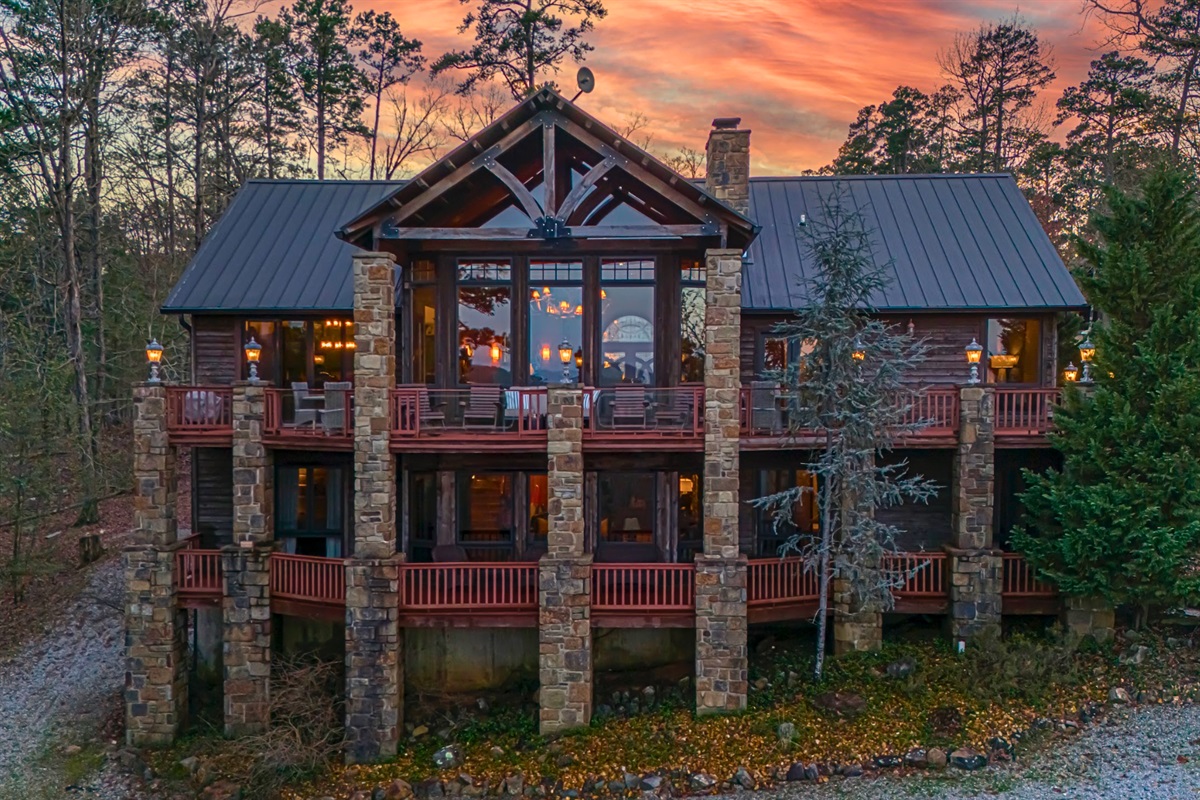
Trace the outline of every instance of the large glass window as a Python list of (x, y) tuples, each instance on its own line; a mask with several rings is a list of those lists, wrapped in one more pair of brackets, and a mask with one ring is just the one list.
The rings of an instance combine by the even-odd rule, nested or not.
[(512, 384), (511, 321), (511, 264), (506, 260), (461, 260), (458, 267), (458, 352), (459, 382), (466, 384), (495, 384), (507, 386)]
[[(353, 359), (355, 344), (353, 321), (342, 318), (332, 318), (323, 320), (248, 321), (244, 324), (243, 345), (253, 336), (262, 347), (258, 372), (260, 377), (288, 389), (295, 383), (306, 383), (310, 389), (322, 388), (326, 382), (344, 382), (353, 380)], [(239, 352), (239, 357), (244, 365), (244, 356)]]
[(281, 361), (283, 386), (287, 387), (297, 382), (309, 383), (310, 364), (309, 347), (309, 325), (303, 321), (286, 321), (281, 324), (282, 334), (282, 348)]
[(989, 380), (996, 383), (1016, 383), (1035, 384), (1040, 382), (1040, 325), (1038, 319), (989, 319), (987, 323), (987, 364)]
[(413, 561), (425, 563), (433, 561), (433, 550), (436, 544), (437, 518), (437, 477), (435, 472), (409, 472), (408, 522), (409, 540), (409, 556)]
[(572, 357), (565, 366), (567, 378), (573, 381), (579, 379), (581, 368), (576, 365), (576, 361), (582, 362), (583, 330), (583, 262), (573, 261), (560, 262), (535, 260), (530, 262), (529, 281), (529, 360), (530, 384), (558, 383), (563, 381), (564, 367), (559, 350), (570, 350)]
[(546, 545), (548, 534), (548, 477), (546, 473), (528, 473), (527, 478), (527, 490), (529, 525), (529, 542)]
[[(261, 346), (258, 374), (262, 380), (278, 381), (278, 343), (277, 339), (278, 323), (274, 321), (248, 321), (244, 323), (243, 340), (243, 347), (252, 338)], [(248, 376), (248, 368), (243, 352), (239, 352), (237, 356), (242, 366), (243, 376)]]
[(678, 561), (683, 562), (692, 561), (697, 553), (703, 551), (703, 517), (701, 476), (697, 473), (681, 473), (679, 477), (679, 498), (677, 512), (678, 546)]
[(599, 538), (602, 543), (654, 544), (655, 501), (656, 474), (650, 472), (600, 472), (597, 477), (599, 528)]
[(701, 262), (693, 260), (683, 260), (681, 274), (682, 281), (680, 314), (681, 332), (681, 355), (682, 359), (681, 378), (682, 383), (702, 383), (704, 376), (705, 352), (704, 348), (705, 318), (705, 277), (704, 266)]
[(607, 385), (626, 383), (652, 384), (654, 380), (655, 306), (654, 259), (620, 260), (605, 259), (601, 263), (601, 354), (600, 384)]
[(321, 386), (326, 382), (343, 382), (351, 380), (355, 345), (353, 322), (339, 318), (313, 322), (313, 349), (314, 383)]
[(276, 510), (276, 538), (283, 541), (285, 552), (319, 556), (340, 557), (344, 521), (346, 492), (345, 469), (335, 466), (285, 466), (277, 469)]
[(432, 384), (436, 381), (436, 287), (434, 283), (436, 277), (432, 262), (423, 260), (414, 263), (412, 273), (411, 317), (412, 325), (411, 339), (412, 355), (412, 379), (415, 383)]
[(458, 512), (460, 542), (508, 550), (513, 542), (514, 520), (514, 480), (518, 473), (506, 472), (474, 473), (463, 473), (458, 476), (459, 503)]

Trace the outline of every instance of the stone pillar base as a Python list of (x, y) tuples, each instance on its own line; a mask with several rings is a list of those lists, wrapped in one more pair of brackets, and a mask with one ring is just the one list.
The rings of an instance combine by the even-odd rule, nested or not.
[(1115, 620), (1115, 613), (1113, 608), (1100, 598), (1074, 597), (1064, 597), (1060, 620), (1066, 632), (1083, 637), (1090, 636), (1101, 642), (1110, 640), (1114, 636)]
[(706, 555), (696, 555), (695, 562), (696, 644), (695, 679), (697, 713), (701, 715), (743, 710), (747, 706), (748, 686), (747, 562), (744, 556), (732, 559)]
[(589, 724), (593, 705), (593, 670), (590, 610), (592, 559), (591, 555), (565, 556), (546, 555), (541, 559), (539, 567), (539, 625), (540, 731), (544, 736)]
[(403, 633), (398, 621), (399, 568), (404, 558), (398, 555), (387, 559), (354, 559), (347, 562), (346, 575), (345, 674), (345, 709), (346, 741), (345, 758), (347, 763), (367, 763), (395, 758), (400, 734), (403, 723)]
[(848, 581), (835, 577), (832, 582), (833, 592), (833, 652), (835, 656), (855, 652), (868, 652), (877, 650), (882, 646), (883, 614), (878, 609), (861, 606)]
[(951, 635), (955, 640), (972, 638), (986, 631), (999, 632), (1002, 612), (1002, 556), (997, 552), (990, 550), (963, 550), (947, 547), (950, 602), (950, 625)]
[(126, 642), (125, 714), (127, 744), (134, 746), (165, 746), (172, 743), (185, 724), (188, 701), (186, 662), (187, 613), (177, 607), (174, 580), (174, 548), (134, 547), (124, 550)]
[(227, 547), (221, 552), (225, 591), (222, 602), (224, 636), (223, 659), (224, 687), (224, 718), (225, 736), (232, 737), (257, 734), (267, 731), (270, 721), (271, 620), (269, 573), (269, 557), (273, 548), (270, 544), (251, 547)]

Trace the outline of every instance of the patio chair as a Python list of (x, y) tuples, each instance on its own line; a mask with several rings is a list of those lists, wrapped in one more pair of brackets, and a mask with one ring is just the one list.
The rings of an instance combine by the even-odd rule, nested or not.
[(613, 390), (612, 415), (612, 423), (614, 428), (621, 427), (633, 427), (642, 428), (646, 427), (648, 404), (645, 388), (640, 387), (617, 388)]
[(193, 425), (214, 424), (219, 423), (222, 417), (223, 399), (217, 392), (206, 390), (190, 390), (185, 395), (184, 401), (183, 422)]
[(292, 382), (291, 386), (293, 398), (293, 424), (298, 426), (303, 425), (315, 426), (318, 415), (318, 409), (311, 405), (306, 407), (305, 404), (315, 397), (310, 394), (307, 382)]
[(680, 431), (691, 430), (694, 426), (695, 414), (694, 401), (695, 393), (681, 389), (674, 390), (665, 390), (657, 392), (658, 396), (654, 415), (656, 428)]
[(347, 418), (348, 395), (352, 388), (352, 382), (331, 382), (325, 384), (325, 407), (319, 410), (320, 421), (324, 430), (327, 435), (336, 435), (346, 432)]
[(429, 390), (422, 387), (417, 390), (419, 429), (424, 430), (430, 427), (439, 427), (444, 430), (446, 426), (446, 419), (444, 411), (434, 409), (432, 405)]
[(466, 408), (463, 413), (464, 427), (496, 427), (503, 396), (502, 389), (498, 386), (472, 386), (469, 391)]
[(781, 412), (778, 401), (778, 384), (773, 381), (752, 381), (750, 395), (750, 428), (757, 432), (777, 432), (782, 430)]

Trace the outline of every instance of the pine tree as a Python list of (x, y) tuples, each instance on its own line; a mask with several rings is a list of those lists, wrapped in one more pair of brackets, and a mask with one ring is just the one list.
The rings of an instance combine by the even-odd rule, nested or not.
[(1052, 440), (1063, 456), (1063, 465), (1042, 475), (1026, 474), (1031, 487), (1021, 496), (1027, 510), (1025, 523), (1014, 533), (1014, 544), (1040, 573), (1069, 595), (1102, 597), (1115, 605), (1134, 605), (1142, 622), (1149, 608), (1195, 600), (1200, 589), (1200, 306), (1200, 221), (1192, 179), (1170, 167), (1155, 167), (1137, 193), (1107, 190), (1109, 211), (1093, 218), (1096, 241), (1081, 239), (1076, 243), (1090, 270), (1079, 276), (1085, 291), (1104, 319), (1090, 335), (1096, 350), (1093, 388), (1068, 391), (1064, 407), (1058, 412)]
[(421, 52), (422, 44), (419, 40), (407, 38), (402, 32), (398, 22), (387, 12), (365, 11), (356, 16), (354, 27), (354, 39), (363, 46), (358, 54), (374, 105), (372, 126), (370, 132), (370, 151), (369, 178), (375, 180), (377, 171), (377, 153), (381, 115), (385, 92), (395, 86), (407, 83), (410, 77), (424, 68), (425, 59)]
[[(887, 609), (892, 603), (891, 589), (901, 578), (882, 569), (883, 556), (895, 552), (896, 527), (877, 519), (874, 510), (913, 501), (924, 502), (934, 495), (937, 487), (920, 476), (907, 474), (906, 462), (882, 463), (896, 437), (921, 430), (927, 422), (906, 423), (914, 398), (905, 378), (925, 357), (926, 345), (874, 316), (873, 308), (888, 284), (888, 265), (876, 263), (869, 233), (842, 186), (837, 184), (821, 201), (821, 211), (798, 230), (815, 273), (804, 292), (808, 303), (775, 330), (800, 357), (770, 377), (780, 383), (789, 439), (815, 435), (822, 443), (804, 467), (817, 477), (817, 503), (820, 513), (820, 534), (793, 534), (783, 549), (803, 557), (807, 569), (819, 570), (820, 600), (815, 678), (821, 679), (825, 650), (826, 607), (830, 580), (834, 575), (847, 582), (860, 607)], [(811, 489), (795, 487), (751, 501), (784, 531), (794, 508)]]

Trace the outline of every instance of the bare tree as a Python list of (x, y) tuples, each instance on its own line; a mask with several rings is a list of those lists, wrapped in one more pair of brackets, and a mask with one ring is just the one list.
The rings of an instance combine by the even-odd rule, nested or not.
[(383, 137), (383, 155), (380, 173), (384, 179), (389, 180), (410, 171), (413, 160), (426, 156), (435, 158), (447, 140), (445, 120), (450, 101), (450, 95), (443, 84), (432, 82), (418, 92), (410, 92), (407, 87), (402, 91), (393, 91), (388, 94), (387, 99), (391, 113), (391, 133)]
[[(461, 98), (449, 108), (443, 123), (446, 134), (453, 139), (465, 142), (480, 130), (493, 122), (511, 103), (511, 99), (503, 88), (493, 83), (475, 83), (469, 93), (464, 94), (460, 91)], [(444, 81), (440, 78), (434, 81), (435, 91), (443, 91)]]

